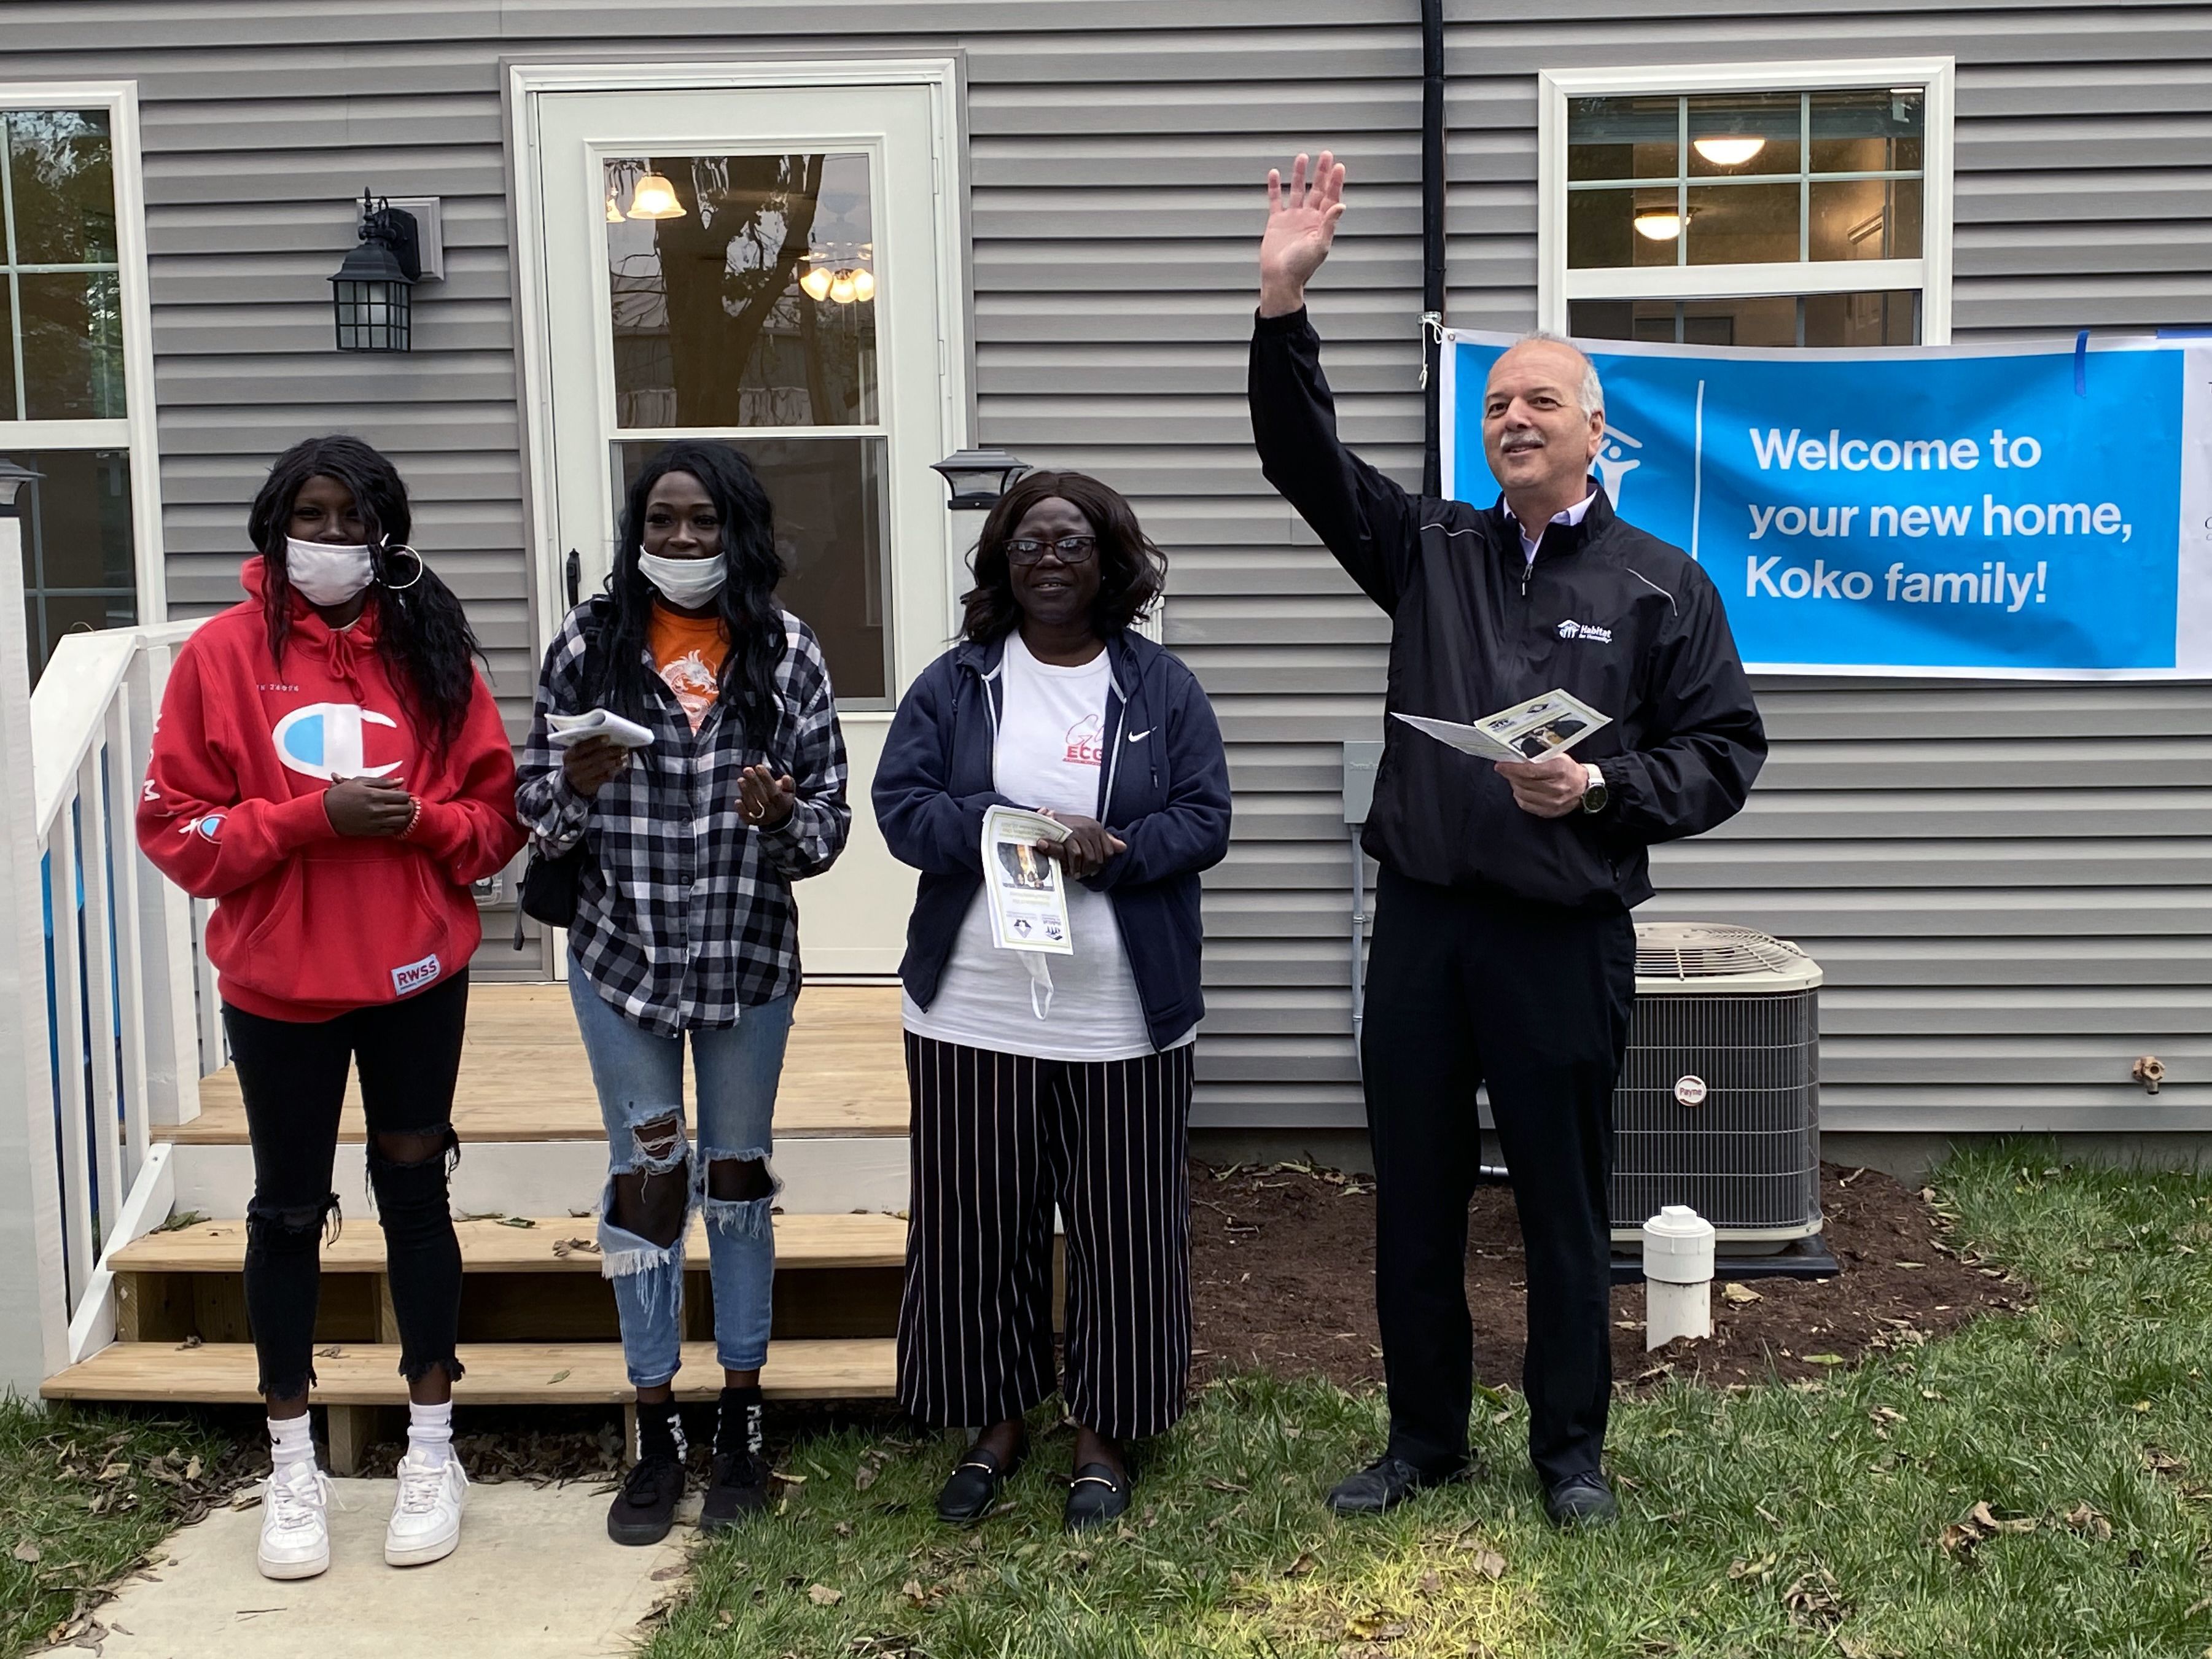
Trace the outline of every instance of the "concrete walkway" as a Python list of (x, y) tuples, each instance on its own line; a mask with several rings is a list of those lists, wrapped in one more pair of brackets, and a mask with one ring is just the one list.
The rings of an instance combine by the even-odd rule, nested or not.
[(623, 1548), (607, 1540), (604, 1525), (609, 1498), (586, 1485), (538, 1488), (515, 1482), (472, 1487), (459, 1549), (441, 1564), (401, 1571), (384, 1564), (381, 1544), (394, 1493), (392, 1480), (333, 1480), (331, 1568), (318, 1578), (283, 1583), (261, 1578), (254, 1565), (260, 1510), (219, 1510), (169, 1539), (149, 1570), (157, 1582), (137, 1578), (94, 1615), (107, 1630), (101, 1659), (391, 1659), (392, 1655), (437, 1656), (437, 1659), (605, 1659), (629, 1653), (654, 1605), (684, 1589), (685, 1548), (698, 1534), (683, 1527), (653, 1549)]

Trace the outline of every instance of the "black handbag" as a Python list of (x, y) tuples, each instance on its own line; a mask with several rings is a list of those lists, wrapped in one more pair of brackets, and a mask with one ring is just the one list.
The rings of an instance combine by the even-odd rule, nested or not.
[[(518, 890), (518, 908), (514, 936), (514, 949), (521, 950), (525, 944), (522, 918), (526, 915), (547, 926), (566, 929), (574, 925), (580, 879), (591, 851), (587, 835), (563, 854), (548, 856), (532, 845)], [(599, 626), (605, 621), (599, 600), (594, 599), (583, 667), (585, 681), (589, 684)]]

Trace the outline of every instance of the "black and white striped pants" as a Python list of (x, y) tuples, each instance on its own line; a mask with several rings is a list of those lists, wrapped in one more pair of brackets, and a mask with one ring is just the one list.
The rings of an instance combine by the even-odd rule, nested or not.
[(1065, 1400), (1073, 1419), (1115, 1440), (1157, 1435), (1183, 1413), (1191, 1345), (1187, 1120), (1194, 1079), (1194, 1044), (1132, 1060), (1106, 1062), (1043, 1061), (908, 1034), (905, 1037), (911, 1100), (911, 1224), (898, 1331), (898, 1399), (916, 1419), (938, 1425), (981, 1426), (1024, 1414), (1053, 1389), (1052, 1253), (1055, 1202), (1066, 1223), (1067, 1265)]

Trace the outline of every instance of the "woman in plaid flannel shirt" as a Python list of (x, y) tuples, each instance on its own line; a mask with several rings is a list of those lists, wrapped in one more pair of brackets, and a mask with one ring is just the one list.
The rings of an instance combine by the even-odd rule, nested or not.
[[(781, 576), (769, 500), (742, 455), (718, 442), (680, 441), (649, 460), (631, 487), (608, 591), (571, 612), (547, 654), (521, 767), (517, 812), (544, 855), (587, 844), (569, 942), (569, 986), (610, 1137), (611, 1173), (599, 1220), (603, 1271), (613, 1284), (639, 1415), (638, 1461), (610, 1510), (609, 1533), (618, 1542), (645, 1545), (664, 1537), (684, 1487), (684, 1443), (672, 1389), (679, 1358), (685, 1226), (703, 1207), (711, 1260), (716, 1347), (725, 1376), (702, 1526), (726, 1527), (766, 1504), (758, 1376), (769, 1332), (773, 1268), (771, 1115), (800, 973), (792, 883), (829, 868), (848, 837), (847, 765), (827, 670), (814, 634), (774, 597)], [(648, 729), (651, 744), (629, 750), (604, 737), (556, 749), (548, 717), (605, 708)], [(697, 1074), (698, 1149), (687, 1145), (681, 1078), (687, 1036)]]

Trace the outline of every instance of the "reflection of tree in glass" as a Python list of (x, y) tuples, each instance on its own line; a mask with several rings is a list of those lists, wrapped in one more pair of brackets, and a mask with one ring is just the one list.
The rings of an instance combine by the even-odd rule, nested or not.
[(866, 301), (842, 304), (807, 298), (796, 279), (810, 258), (843, 268), (866, 263), (869, 240), (866, 157), (789, 155), (635, 159), (608, 163), (608, 190), (618, 202), (647, 167), (668, 179), (684, 214), (677, 218), (640, 221), (610, 234), (619, 423), (625, 426), (749, 427), (853, 423), (873, 420), (873, 306)]
[(112, 264), (117, 258), (111, 147), (107, 111), (18, 110), (5, 114), (15, 235), (9, 258), (16, 264)]

